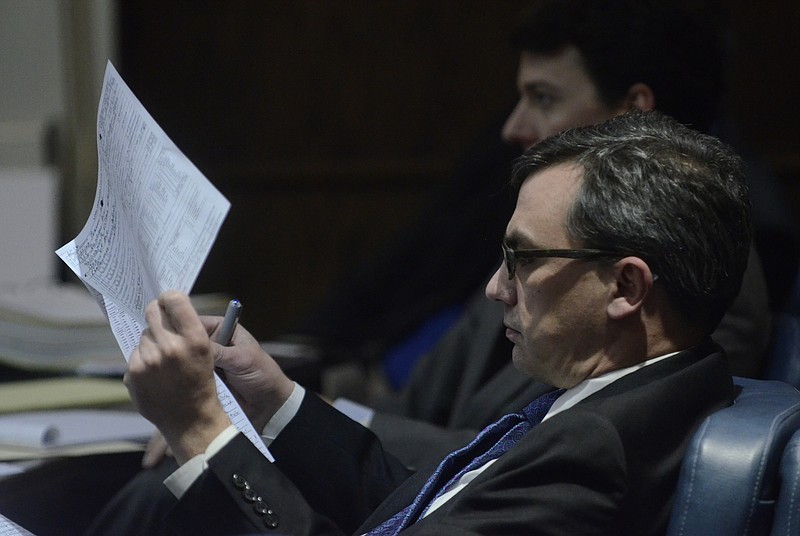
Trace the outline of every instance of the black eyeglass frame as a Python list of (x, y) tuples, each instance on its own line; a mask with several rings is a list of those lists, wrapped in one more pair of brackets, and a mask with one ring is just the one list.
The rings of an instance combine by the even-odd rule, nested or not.
[(513, 279), (516, 272), (516, 265), (518, 260), (528, 260), (540, 258), (558, 258), (581, 259), (608, 258), (621, 258), (628, 254), (608, 250), (594, 249), (513, 249), (504, 242), (501, 245), (504, 261), (507, 271), (509, 280)]

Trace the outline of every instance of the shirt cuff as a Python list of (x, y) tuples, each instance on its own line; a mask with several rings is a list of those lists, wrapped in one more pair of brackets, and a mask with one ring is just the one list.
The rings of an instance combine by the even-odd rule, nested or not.
[[(176, 498), (180, 499), (194, 482), (208, 467), (208, 460), (216, 454), (238, 434), (238, 430), (234, 425), (230, 425), (217, 436), (208, 446), (205, 452), (197, 455), (182, 465), (165, 480), (164, 484)], [(294, 388), (290, 396), (273, 416), (262, 431), (262, 437), (267, 447), (294, 417), (299, 409), (305, 394), (305, 389), (295, 382)]]
[(266, 446), (269, 447), (274, 439), (280, 434), (297, 413), (305, 395), (305, 389), (295, 382), (294, 388), (290, 396), (268, 422), (262, 431), (261, 436)]
[(231, 424), (216, 437), (208, 446), (204, 453), (198, 454), (182, 465), (168, 477), (165, 479), (164, 484), (177, 499), (180, 499), (183, 495), (208, 466), (207, 461), (224, 447), (234, 437), (238, 434), (237, 428)]
[(369, 407), (350, 400), (345, 398), (338, 398), (332, 403), (333, 407), (353, 420), (365, 427), (369, 429), (375, 414), (375, 410)]

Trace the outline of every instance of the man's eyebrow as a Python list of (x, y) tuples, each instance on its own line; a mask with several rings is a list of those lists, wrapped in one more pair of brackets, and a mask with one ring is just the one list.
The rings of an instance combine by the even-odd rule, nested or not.
[(505, 244), (512, 249), (538, 249), (534, 242), (529, 238), (523, 236), (515, 232), (505, 234), (503, 239)]
[(528, 81), (522, 81), (519, 88), (521, 92), (526, 93), (540, 92), (541, 91), (556, 92), (560, 89), (558, 87), (550, 83), (545, 81), (535, 80), (530, 80)]

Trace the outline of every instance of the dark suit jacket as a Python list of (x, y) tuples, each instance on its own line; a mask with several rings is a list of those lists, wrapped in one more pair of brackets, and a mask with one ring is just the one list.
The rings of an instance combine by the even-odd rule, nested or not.
[[(666, 527), (681, 461), (692, 433), (709, 413), (731, 404), (735, 393), (724, 355), (710, 342), (628, 375), (540, 425), (440, 509), (407, 530), (407, 534), (561, 534), (662, 534)], [(383, 450), (376, 437), (309, 394), (294, 419), (271, 447), (278, 463), (269, 465), (243, 435), (238, 437), (209, 461), (209, 468), (168, 515), (168, 523), (184, 534), (242, 534), (269, 530), (235, 482), (246, 478), (253, 497), (260, 497), (280, 523), (275, 531), (294, 535), (364, 533), (408, 504), (427, 478), (427, 470), (413, 475)]]

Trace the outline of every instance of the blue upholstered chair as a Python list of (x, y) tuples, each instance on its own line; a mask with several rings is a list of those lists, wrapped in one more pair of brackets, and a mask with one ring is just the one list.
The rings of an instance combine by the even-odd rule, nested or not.
[(800, 389), (800, 314), (786, 311), (775, 315), (773, 319), (773, 334), (767, 357), (767, 367), (763, 378), (783, 381)]
[(790, 292), (782, 310), (773, 316), (772, 339), (768, 351), (765, 371), (763, 375), (764, 379), (772, 379), (786, 382), (800, 389), (800, 273)]
[(780, 489), (776, 505), (773, 525), (771, 535), (776, 536), (791, 536), (800, 534), (800, 431), (794, 434), (785, 448), (780, 465)]
[[(669, 536), (699, 536), (768, 535), (772, 526), (776, 502), (781, 485), (779, 470), (784, 449), (800, 426), (800, 392), (789, 385), (782, 382), (736, 378), (734, 382), (742, 388), (733, 405), (709, 416), (692, 439), (683, 464), (668, 532)], [(799, 459), (795, 455), (794, 462), (796, 468)]]

